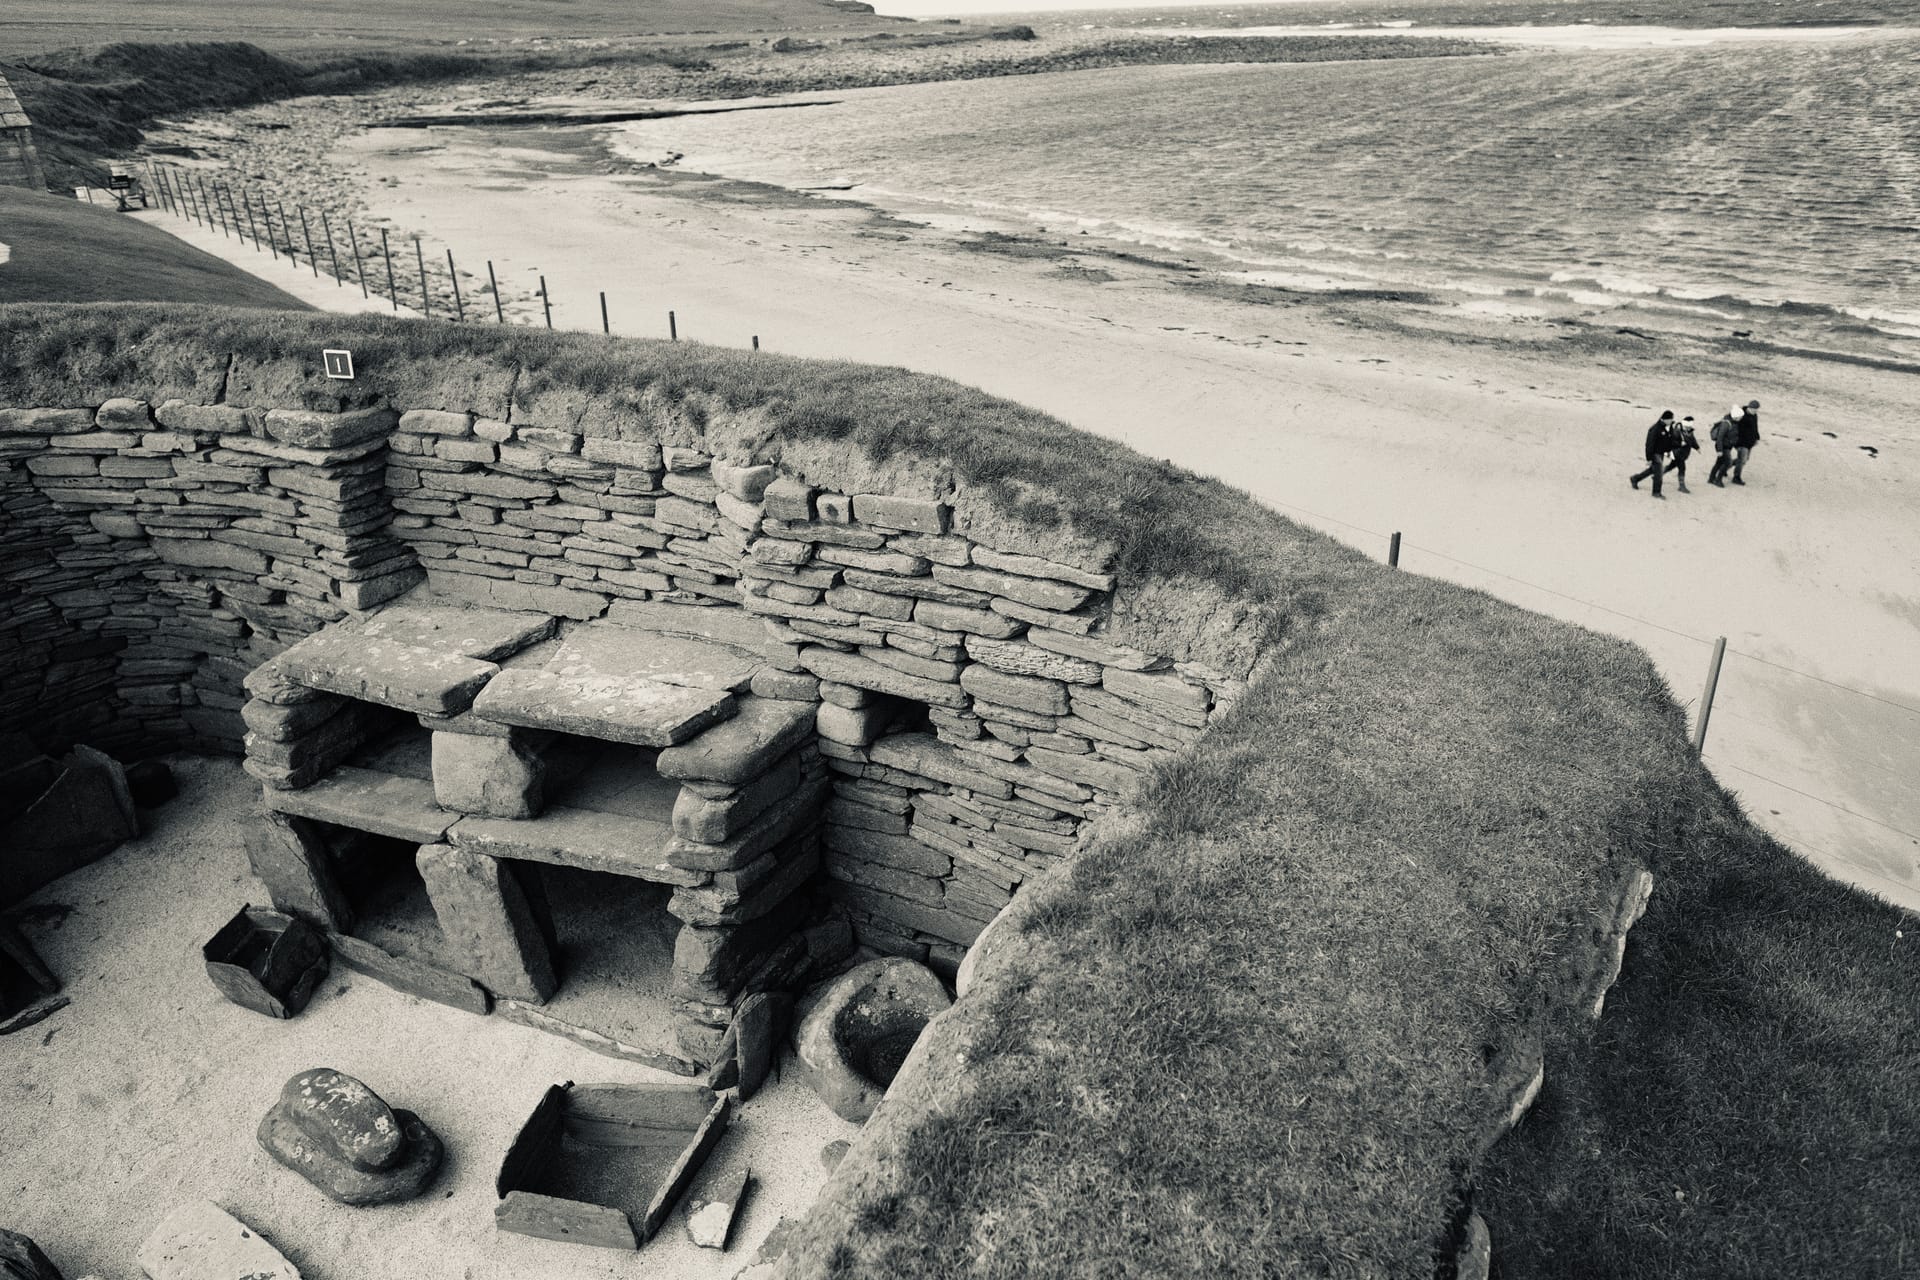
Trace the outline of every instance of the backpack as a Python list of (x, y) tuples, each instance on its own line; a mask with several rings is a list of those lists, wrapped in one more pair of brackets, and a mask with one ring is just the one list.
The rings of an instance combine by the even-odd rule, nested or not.
[(1737, 428), (1731, 417), (1724, 416), (1713, 426), (1710, 437), (1716, 449), (1722, 450), (1732, 448), (1737, 435)]

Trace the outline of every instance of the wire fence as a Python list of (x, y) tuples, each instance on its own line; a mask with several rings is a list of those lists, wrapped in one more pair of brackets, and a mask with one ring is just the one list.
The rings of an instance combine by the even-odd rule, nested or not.
[[(335, 221), (330, 211), (294, 204), (292, 211), (261, 186), (197, 169), (150, 160), (146, 163), (147, 187), (165, 212), (248, 245), (297, 270), (305, 267), (316, 280), (325, 274), (341, 288), (358, 288), (364, 300), (386, 299), (393, 312), (496, 325), (521, 324), (518, 302), (510, 309), (492, 260), (486, 260), (486, 278), (459, 269), (451, 247), (429, 256), (422, 237), (413, 234), (396, 243), (387, 227), (358, 228), (350, 217)], [(556, 303), (542, 274), (538, 289), (525, 296), (527, 324), (541, 323), (552, 330)], [(598, 310), (602, 334), (612, 335), (607, 294), (599, 290)], [(666, 337), (679, 340), (677, 312), (666, 311)], [(760, 336), (750, 335), (750, 350), (760, 351)], [(408, 239), (412, 244), (411, 263), (405, 250)], [(468, 315), (469, 298), (475, 303), (473, 316)]]
[[(435, 254), (431, 269), (421, 236), (413, 236), (412, 272), (402, 256), (398, 269), (388, 228), (366, 231), (348, 218), (336, 224), (327, 210), (315, 212), (297, 204), (291, 217), (282, 202), (255, 185), (152, 161), (146, 165), (152, 188), (168, 212), (247, 243), (298, 270), (303, 264), (316, 279), (325, 271), (341, 287), (358, 287), (364, 299), (386, 298), (392, 309), (434, 317), (436, 301), (442, 317), (468, 323), (467, 296), (489, 299), (491, 307), (478, 306), (472, 322), (513, 323), (492, 260), (486, 262), (486, 281), (468, 273), (471, 287), (464, 292), (452, 248), (444, 249), (444, 273)], [(1717, 641), (1423, 545), (1403, 547), (1401, 532), (1381, 531), (1318, 511), (1269, 499), (1273, 506), (1388, 543), (1388, 561), (1397, 567), (1404, 549), (1711, 650)], [(1787, 783), (1705, 748), (1703, 718), (1712, 712), (1767, 733), (1777, 731), (1777, 723), (1717, 705), (1710, 690), (1694, 707), (1700, 754), (1714, 763), (1920, 845), (1920, 833), (1858, 811), (1836, 799)], [(1728, 655), (1910, 717), (1920, 733), (1920, 707), (1755, 654), (1727, 646)], [(1910, 791), (1914, 770), (1881, 765), (1853, 751), (1848, 760), (1886, 777), (1898, 794)], [(529, 316), (536, 305), (543, 326), (553, 328), (554, 301), (543, 274), (527, 299)], [(612, 335), (606, 292), (597, 293), (601, 332)], [(667, 311), (667, 336), (678, 341), (677, 314)], [(751, 336), (751, 350), (760, 350), (759, 335)], [(1832, 859), (1827, 850), (1808, 850)]]

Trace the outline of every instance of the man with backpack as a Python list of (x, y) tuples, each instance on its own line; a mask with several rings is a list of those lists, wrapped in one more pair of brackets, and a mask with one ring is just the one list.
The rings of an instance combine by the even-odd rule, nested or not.
[(1744, 486), (1742, 474), (1752, 449), (1759, 443), (1758, 411), (1761, 403), (1756, 399), (1749, 401), (1736, 421), (1735, 455), (1732, 467), (1732, 484)]
[(1661, 479), (1664, 469), (1666, 455), (1672, 450), (1676, 437), (1674, 413), (1667, 409), (1648, 430), (1644, 445), (1644, 453), (1649, 467), (1630, 477), (1630, 484), (1637, 490), (1640, 480), (1652, 476), (1652, 497), (1664, 498), (1661, 488)]
[(1708, 479), (1710, 484), (1721, 487), (1725, 485), (1724, 478), (1733, 465), (1738, 429), (1731, 412), (1722, 416), (1715, 424), (1710, 433), (1710, 439), (1716, 451), (1716, 460), (1710, 471)]
[(1690, 414), (1672, 431), (1671, 461), (1665, 464), (1665, 470), (1678, 472), (1678, 490), (1683, 493), (1690, 493), (1686, 483), (1686, 463), (1691, 454), (1701, 449), (1692, 424), (1694, 420)]

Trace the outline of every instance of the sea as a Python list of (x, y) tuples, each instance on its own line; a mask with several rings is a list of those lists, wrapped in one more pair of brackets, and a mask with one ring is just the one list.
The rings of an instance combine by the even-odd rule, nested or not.
[(1139, 31), (1165, 36), (1356, 31), (1491, 37), (1507, 52), (1497, 56), (1283, 64), (1117, 68), (805, 95), (835, 102), (805, 110), (689, 117), (625, 125), (630, 153), (683, 153), (679, 167), (855, 198), (899, 214), (951, 226), (1118, 242), (1202, 266), (1230, 279), (1310, 292), (1396, 291), (1493, 317), (1551, 317), (1752, 337), (1812, 349), (1920, 362), (1920, 13), (1854, 22), (1842, 6), (1827, 21), (1739, 28), (1555, 22), (1513, 23), (1513, 6), (1446, 5), (1446, 26), (1319, 2), (1302, 26), (1302, 6), (1036, 14), (1038, 32)]

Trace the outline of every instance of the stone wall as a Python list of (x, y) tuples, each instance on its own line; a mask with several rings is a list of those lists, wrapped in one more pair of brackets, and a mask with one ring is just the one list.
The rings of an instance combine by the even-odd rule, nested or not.
[(19, 730), (50, 752), (80, 740), (121, 754), (178, 747), (238, 751), (242, 739), (243, 678), (252, 667), (324, 624), (420, 580), (411, 552), (381, 532), (391, 518), (379, 486), (389, 416), (356, 419), (369, 434), (351, 445), (318, 447), (307, 414), (119, 398), (92, 408), (0, 409), (0, 503), (8, 535), (0, 550), (0, 646), (9, 658), (0, 681), (0, 731)]
[(1022, 884), (1074, 849), (1084, 824), (1124, 801), (1151, 766), (1193, 740), (1242, 688), (1242, 675), (1142, 651), (1109, 637), (1116, 578), (1097, 553), (1059, 562), (1024, 552), (1032, 538), (1010, 529), (992, 543), (957, 531), (954, 506), (936, 498), (842, 490), (743, 455), (728, 458), (647, 437), (647, 422), (621, 423), (617, 437), (483, 417), (461, 410), (378, 406), (337, 412), (118, 398), (94, 408), (0, 410), (9, 539), (4, 579), (18, 603), (0, 626), (18, 657), (4, 683), (0, 727), (29, 728), (47, 749), (80, 740), (123, 751), (175, 746), (236, 750), (243, 736), (244, 674), (326, 623), (378, 606), (421, 584), (450, 599), (587, 620), (651, 601), (742, 609), (762, 617), (769, 665), (753, 681), (757, 697), (816, 703), (819, 741), (834, 783), (826, 814), (824, 871), (866, 943), (952, 970), (976, 935)]

